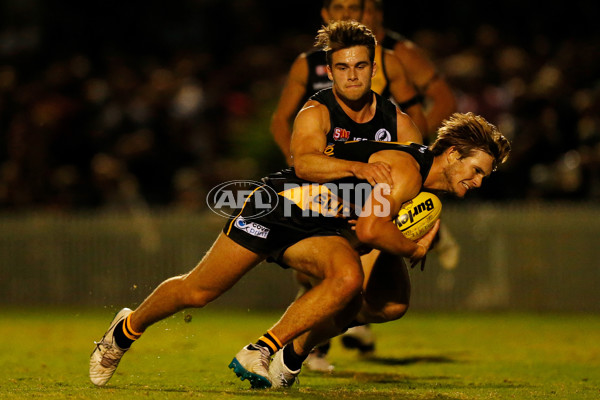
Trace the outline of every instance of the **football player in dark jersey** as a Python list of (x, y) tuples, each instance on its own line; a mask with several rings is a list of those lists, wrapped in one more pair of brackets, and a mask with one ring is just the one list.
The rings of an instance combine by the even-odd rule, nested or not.
[[(271, 125), (271, 133), (286, 159), (287, 165), (292, 165), (290, 154), (291, 126), (294, 118), (310, 96), (320, 90), (332, 86), (326, 71), (326, 62), (324, 53), (318, 48), (298, 55), (291, 67), (277, 106), (272, 116)], [(428, 128), (418, 92), (409, 80), (402, 64), (393, 54), (392, 50), (386, 50), (377, 45), (375, 56), (378, 66), (373, 77), (373, 90), (385, 97), (391, 96), (401, 109), (412, 118), (419, 130), (426, 132)], [(353, 20), (357, 21), (361, 19), (365, 0), (324, 0), (321, 12), (321, 17), (325, 23), (338, 20)]]

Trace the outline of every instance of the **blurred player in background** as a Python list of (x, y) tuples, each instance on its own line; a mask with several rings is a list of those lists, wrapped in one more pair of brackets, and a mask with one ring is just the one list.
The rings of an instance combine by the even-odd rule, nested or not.
[(370, 28), (383, 48), (392, 50), (404, 66), (409, 79), (422, 97), (425, 105), (425, 114), (428, 128), (424, 135), (426, 142), (434, 140), (438, 128), (444, 120), (456, 111), (456, 99), (450, 87), (433, 62), (420, 47), (399, 33), (388, 29), (384, 25), (383, 0), (365, 0), (365, 6), (361, 22)]

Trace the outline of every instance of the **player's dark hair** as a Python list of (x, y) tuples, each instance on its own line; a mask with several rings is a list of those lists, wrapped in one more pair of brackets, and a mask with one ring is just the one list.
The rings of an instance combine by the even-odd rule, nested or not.
[(337, 51), (357, 46), (366, 46), (368, 50), (370, 60), (373, 64), (375, 55), (376, 39), (371, 30), (364, 25), (354, 21), (335, 21), (321, 28), (318, 32), (315, 42), (315, 46), (322, 49), (326, 52), (326, 57), (327, 63), (331, 68), (332, 64), (332, 54)]
[(507, 160), (511, 149), (511, 146), (507, 138), (500, 132), (496, 126), (488, 122), (486, 119), (471, 112), (466, 113), (455, 113), (445, 120), (442, 125), (438, 130), (437, 139), (431, 146), (431, 150), (436, 156), (441, 154), (450, 147), (454, 147), (458, 152), (462, 158), (472, 155), (474, 151), (479, 150), (489, 154), (494, 158), (493, 169)]

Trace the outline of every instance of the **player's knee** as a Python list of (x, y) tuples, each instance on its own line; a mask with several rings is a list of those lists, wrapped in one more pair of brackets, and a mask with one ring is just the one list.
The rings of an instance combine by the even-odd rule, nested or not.
[(331, 285), (339, 297), (350, 299), (361, 293), (364, 277), (362, 270), (349, 268), (347, 270), (334, 275), (330, 280)]
[(186, 308), (202, 308), (220, 296), (221, 291), (217, 290), (212, 290), (208, 288), (193, 284), (186, 281), (185, 276), (180, 277), (182, 284), (181, 289), (182, 291), (180, 295), (183, 299), (183, 302)]

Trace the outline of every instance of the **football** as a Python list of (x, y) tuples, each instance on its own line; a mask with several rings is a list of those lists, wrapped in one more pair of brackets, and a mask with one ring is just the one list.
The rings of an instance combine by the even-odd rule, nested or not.
[(432, 193), (426, 192), (421, 192), (413, 199), (403, 204), (397, 216), (393, 221), (400, 231), (410, 240), (417, 240), (426, 234), (433, 226), (440, 216), (442, 208), (442, 204), (438, 197)]

